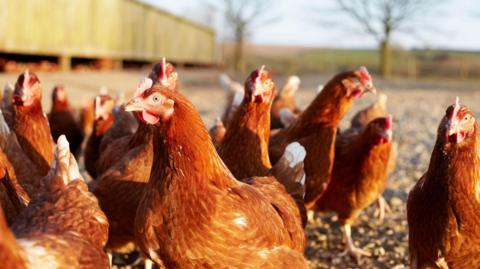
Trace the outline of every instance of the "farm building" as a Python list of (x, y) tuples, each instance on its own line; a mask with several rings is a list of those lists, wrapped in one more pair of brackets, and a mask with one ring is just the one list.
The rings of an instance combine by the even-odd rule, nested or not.
[(198, 64), (213, 64), (214, 58), (215, 34), (213, 30), (205, 26), (197, 24), (136, 0), (84, 0), (80, 1), (60, 0), (0, 0), (0, 53), (6, 54), (37, 55), (57, 57), (63, 70), (69, 70), (72, 58), (112, 59), (119, 62), (126, 61), (136, 61), (149, 62), (158, 61), (164, 55), (171, 61), (179, 63)]

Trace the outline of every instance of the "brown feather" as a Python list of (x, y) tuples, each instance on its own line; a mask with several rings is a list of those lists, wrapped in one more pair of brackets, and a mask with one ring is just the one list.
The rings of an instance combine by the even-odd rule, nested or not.
[(129, 148), (127, 153), (122, 154), (123, 158), (110, 168), (98, 178), (90, 183), (89, 187), (98, 199), (101, 207), (107, 216), (110, 224), (109, 235), (109, 240), (107, 244), (107, 248), (112, 249), (118, 249), (127, 244), (134, 241), (134, 224), (135, 216), (139, 202), (149, 178), (153, 159), (152, 131), (152, 127), (142, 124), (135, 135), (130, 138)]

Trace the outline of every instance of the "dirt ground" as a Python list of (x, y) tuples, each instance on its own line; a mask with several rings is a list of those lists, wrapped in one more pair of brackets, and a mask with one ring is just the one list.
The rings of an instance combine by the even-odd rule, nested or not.
[[(372, 257), (363, 258), (359, 266), (348, 257), (341, 257), (342, 246), (340, 229), (333, 214), (317, 214), (314, 219), (309, 221), (307, 232), (309, 239), (306, 255), (310, 261), (311, 268), (392, 268), (399, 269), (408, 267), (408, 231), (406, 219), (405, 203), (409, 190), (426, 169), (435, 138), (438, 124), (447, 106), (455, 101), (455, 96), (459, 96), (461, 102), (471, 107), (478, 115), (479, 111), (480, 95), (479, 82), (417, 81), (393, 80), (387, 81), (373, 80), (380, 92), (387, 94), (389, 110), (394, 116), (394, 139), (399, 143), (399, 153), (396, 171), (391, 176), (384, 195), (393, 210), (382, 223), (373, 216), (374, 206), (369, 207), (359, 218), (353, 228), (353, 238), (356, 245), (372, 253)], [(60, 83), (66, 87), (69, 98), (75, 107), (80, 107), (83, 101), (97, 94), (100, 86), (106, 86), (113, 96), (118, 90), (125, 91), (126, 97), (130, 97), (140, 79), (147, 74), (147, 70), (125, 72), (57, 73), (38, 74), (44, 89), (43, 104), (46, 111), (50, 111), (50, 91), (54, 84)], [(181, 91), (191, 99), (202, 115), (207, 126), (211, 125), (216, 116), (220, 115), (224, 107), (224, 93), (219, 87), (217, 82), (218, 72), (210, 70), (178, 70), (181, 80)], [(302, 83), (297, 99), (301, 107), (305, 107), (314, 98), (317, 85), (326, 82), (329, 76), (300, 75)], [(358, 110), (374, 101), (376, 97), (368, 95), (357, 102), (342, 122), (343, 127), (348, 126), (349, 118)], [(0, 82), (15, 82), (17, 74), (0, 74)], [(284, 78), (274, 77), (278, 85), (282, 85)]]

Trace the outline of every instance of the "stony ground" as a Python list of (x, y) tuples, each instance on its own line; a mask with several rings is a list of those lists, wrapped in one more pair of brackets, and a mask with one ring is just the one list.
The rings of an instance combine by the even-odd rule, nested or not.
[[(356, 245), (373, 253), (372, 257), (363, 258), (360, 264), (356, 264), (348, 257), (341, 257), (342, 246), (340, 229), (333, 214), (318, 215), (306, 226), (309, 239), (306, 255), (310, 261), (311, 268), (394, 268), (399, 269), (408, 267), (408, 249), (407, 245), (408, 235), (405, 206), (407, 196), (410, 189), (426, 169), (435, 138), (438, 124), (447, 106), (455, 101), (455, 96), (459, 96), (462, 103), (469, 105), (479, 115), (480, 88), (476, 82), (414, 81), (391, 80), (375, 82), (379, 91), (387, 94), (389, 110), (394, 115), (394, 139), (399, 143), (399, 153), (397, 167), (391, 176), (384, 195), (392, 210), (381, 223), (374, 216), (374, 205), (367, 209), (359, 218), (353, 228), (353, 237)], [(80, 106), (85, 97), (95, 95), (102, 84), (111, 89), (112, 95), (118, 90), (126, 91), (129, 96), (146, 71), (127, 72), (73, 73), (66, 74), (58, 73), (38, 74), (44, 87), (48, 90), (44, 96), (44, 108), (49, 111), (49, 91), (54, 83), (63, 83), (69, 91), (70, 98), (75, 106)], [(215, 83), (218, 73), (213, 71), (181, 70), (182, 85), (181, 89), (195, 104), (204, 117), (206, 124), (210, 126), (214, 118), (222, 112), (224, 103), (224, 94)], [(326, 77), (316, 76), (302, 76), (302, 89), (298, 95), (298, 101), (301, 107), (305, 107), (314, 96), (317, 84), (326, 82)], [(366, 96), (355, 104), (342, 123), (342, 126), (348, 126), (348, 119), (358, 110), (374, 101), (375, 96)], [(0, 82), (14, 82), (15, 75), (0, 75)], [(279, 85), (284, 80), (279, 78)]]

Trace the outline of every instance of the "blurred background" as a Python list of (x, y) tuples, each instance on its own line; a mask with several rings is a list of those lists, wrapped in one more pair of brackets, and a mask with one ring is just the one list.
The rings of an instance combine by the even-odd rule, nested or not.
[(21, 72), (25, 67), (46, 72), (121, 69), (137, 68), (156, 62), (163, 56), (180, 66), (191, 67), (219, 67), (242, 77), (248, 71), (264, 63), (279, 74), (303, 73), (333, 73), (365, 64), (374, 73), (387, 77), (470, 79), (478, 77), (480, 70), (480, 38), (477, 30), (480, 26), (480, 8), (476, 0), (331, 0), (317, 1), (299, 0), (295, 1), (279, 0), (201, 0), (197, 1), (179, 0), (93, 0), (77, 1), (55, 0), (0, 0), (0, 71), (5, 72)]

